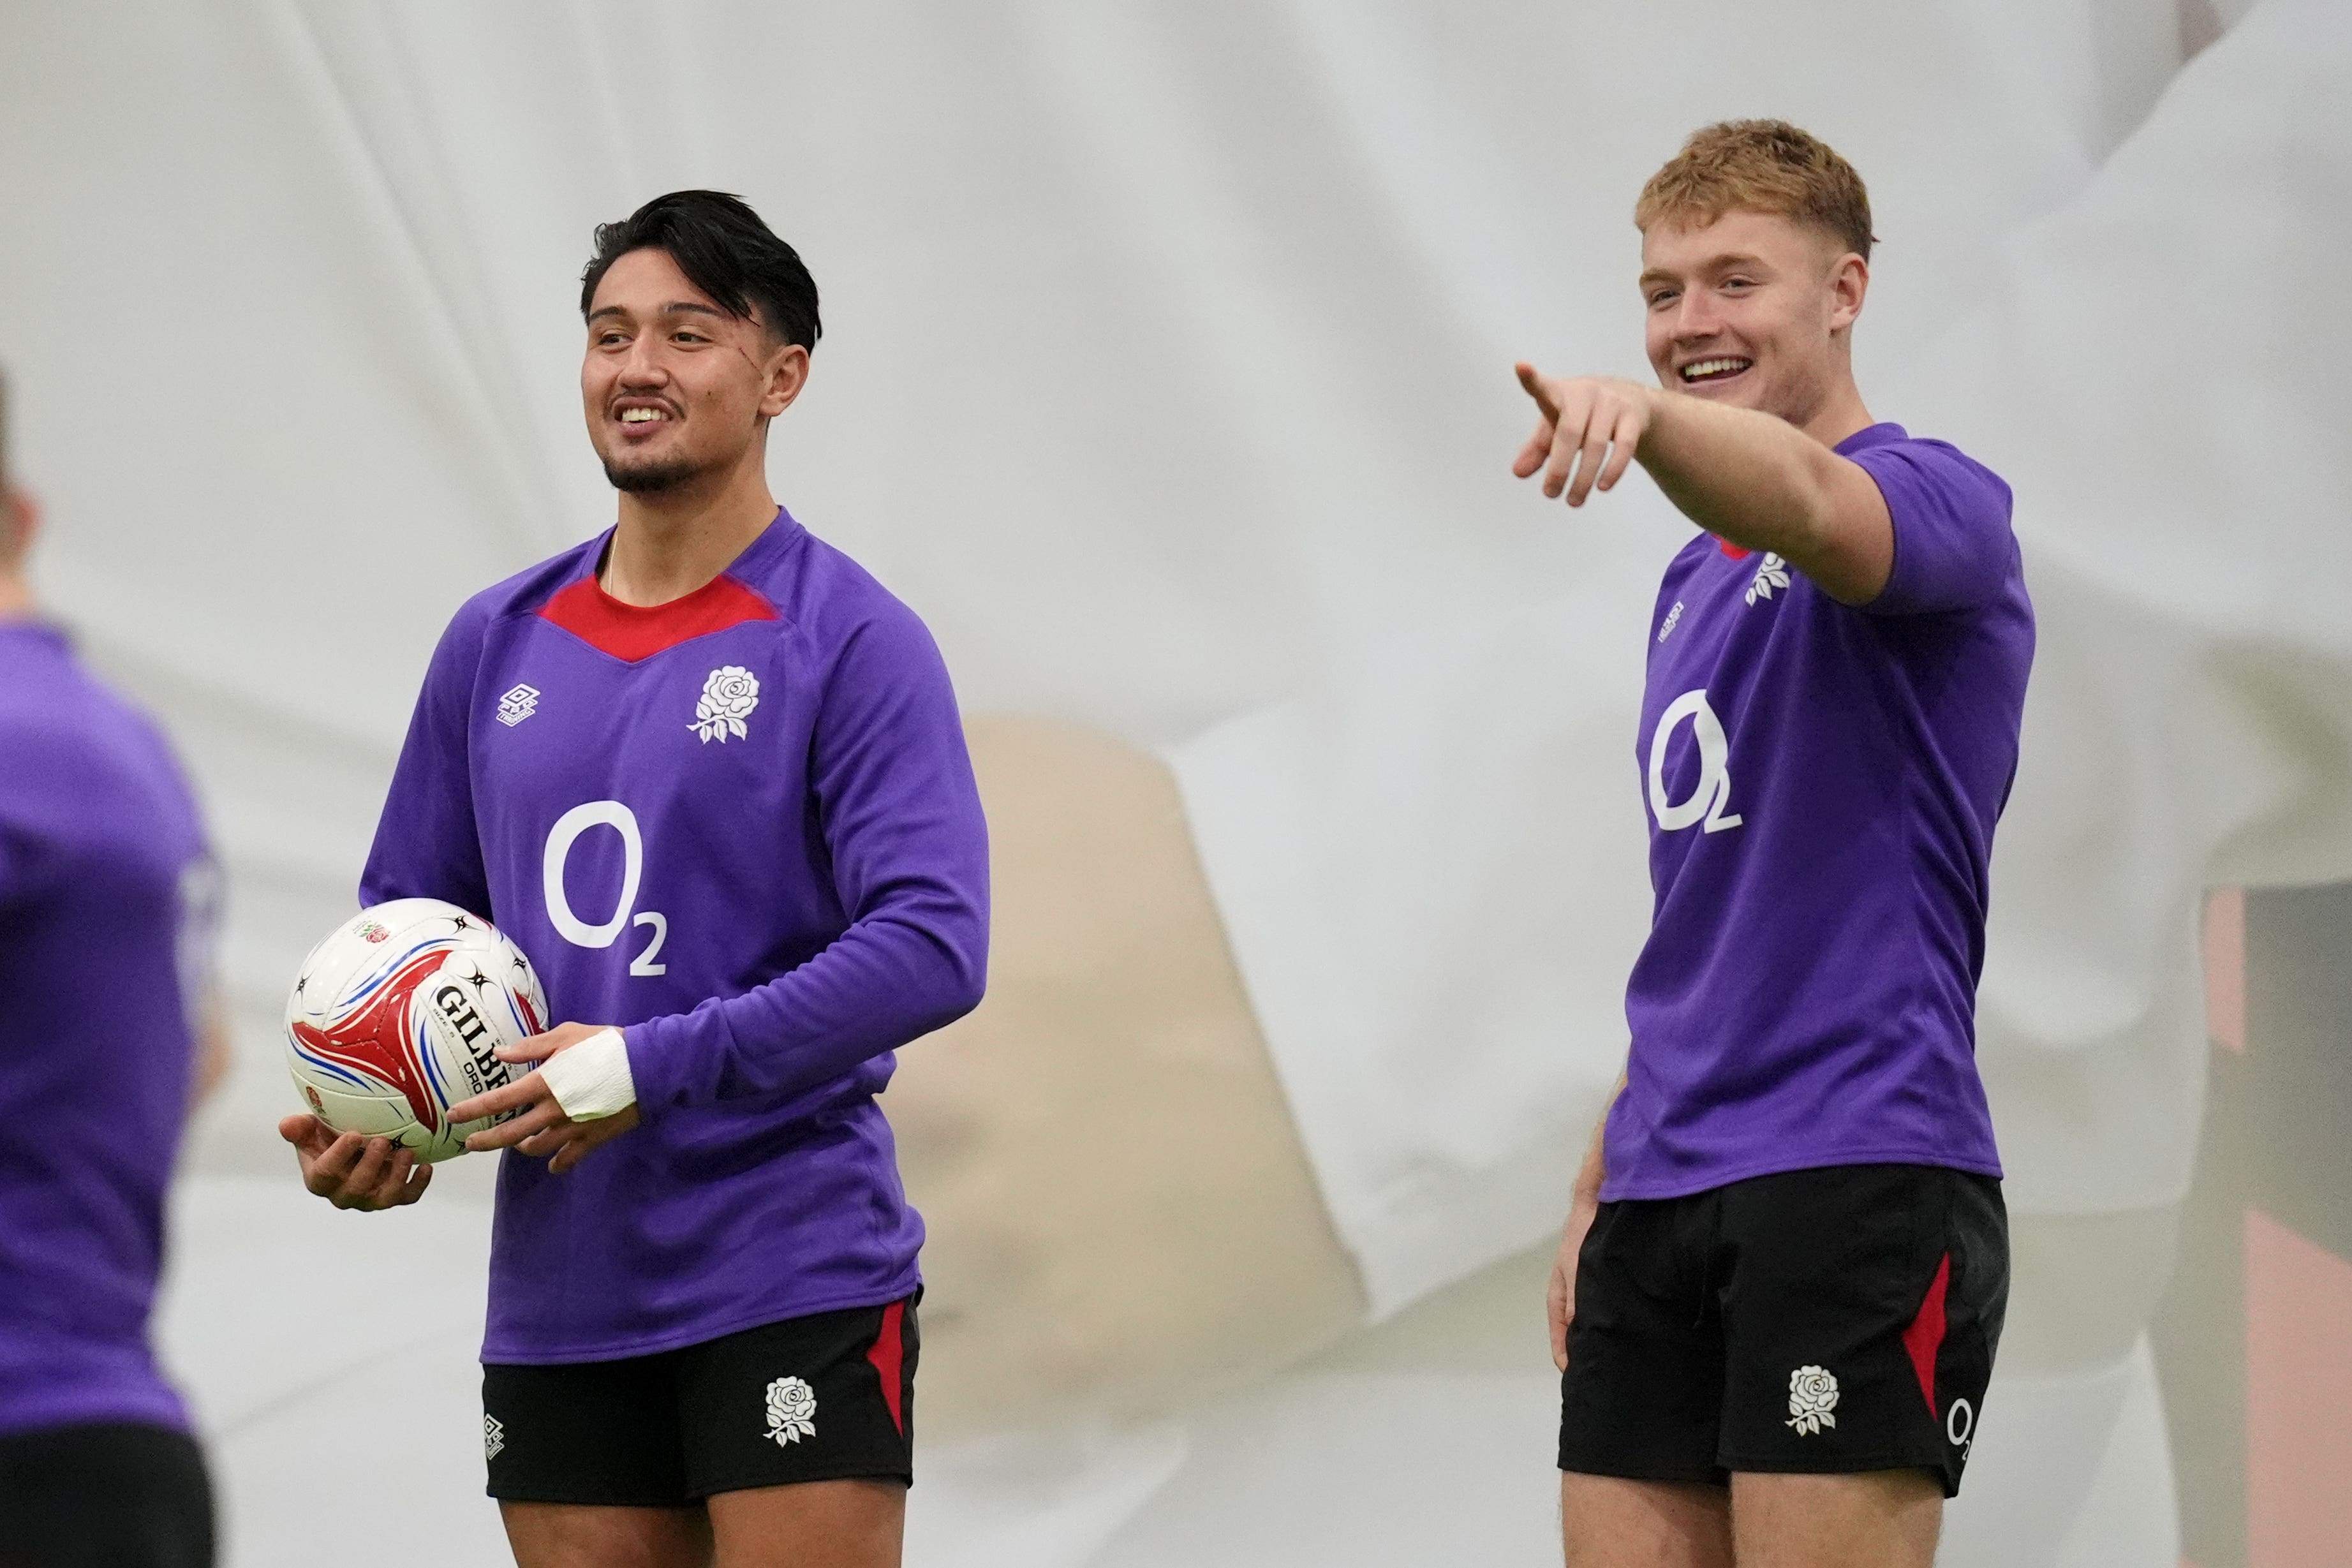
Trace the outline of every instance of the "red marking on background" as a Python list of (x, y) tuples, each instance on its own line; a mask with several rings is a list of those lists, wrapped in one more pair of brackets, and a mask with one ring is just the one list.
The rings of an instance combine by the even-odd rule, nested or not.
[(883, 1394), (895, 1427), (903, 1437), (905, 1430), (901, 1403), (902, 1395), (903, 1343), (902, 1324), (904, 1301), (893, 1301), (885, 1308), (880, 1331), (866, 1356), (879, 1374)]
[(2343, 1563), (2347, 1542), (2352, 1542), (2352, 1489), (2344, 1480), (2352, 1471), (2352, 1262), (2336, 1257), (2257, 1210), (2245, 1216), (2247, 1562), (2254, 1568), (2327, 1568)]
[(692, 593), (656, 606), (631, 605), (605, 593), (593, 576), (575, 582), (551, 597), (538, 615), (615, 658), (634, 663), (695, 637), (746, 622), (779, 620), (779, 613), (766, 597), (725, 574)]
[(2208, 1035), (2213, 1045), (2243, 1056), (2247, 1047), (2245, 968), (2246, 951), (2245, 899), (2243, 889), (2223, 889), (2210, 892), (2204, 906), (2202, 926), (2202, 961)]
[(303, 1046), (325, 1058), (373, 1077), (401, 1090), (419, 1125), (437, 1133), (442, 1124), (439, 1106), (428, 1090), (416, 1040), (407, 1026), (414, 990), (446, 959), (446, 950), (438, 946), (410, 961), (362, 1007), (324, 1032), (308, 1023), (295, 1022), (291, 1030)]
[(1718, 537), (1718, 546), (1722, 553), (1731, 559), (1736, 561), (1747, 558), (1752, 552)]
[(1935, 1391), (1935, 1367), (1947, 1328), (1945, 1306), (1949, 1275), (1949, 1253), (1940, 1259), (1935, 1277), (1913, 1322), (1903, 1331), (1902, 1340), (1912, 1362), (1931, 1416), (1941, 1418)]

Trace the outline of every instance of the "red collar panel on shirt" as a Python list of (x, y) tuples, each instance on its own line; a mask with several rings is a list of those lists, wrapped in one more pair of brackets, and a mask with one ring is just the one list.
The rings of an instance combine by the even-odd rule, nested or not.
[(696, 592), (650, 608), (628, 605), (605, 593), (593, 576), (573, 583), (552, 596), (538, 612), (541, 617), (616, 659), (635, 663), (690, 639), (747, 622), (780, 620), (779, 612), (766, 597), (723, 573)]
[(1744, 559), (1753, 552), (1747, 548), (1738, 546), (1718, 536), (1717, 541), (1720, 551), (1726, 556), (1735, 561)]

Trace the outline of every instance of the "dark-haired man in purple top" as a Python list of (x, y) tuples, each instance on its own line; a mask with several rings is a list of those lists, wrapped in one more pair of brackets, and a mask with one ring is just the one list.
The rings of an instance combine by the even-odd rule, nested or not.
[(190, 1109), (226, 1068), (226, 1037), (209, 972), (220, 885), (194, 800), (164, 739), (144, 716), (83, 669), (64, 630), (41, 617), (24, 572), (37, 519), (30, 495), (9, 482), (0, 387), (0, 1568), (207, 1568), (215, 1547), (210, 1487), (184, 1407), (152, 1355), (148, 1327), (163, 1260), (166, 1193)]
[[(362, 902), (433, 896), (486, 915), (530, 953), (561, 1025), (508, 1056), (544, 1064), (517, 1083), (453, 1109), (455, 1119), (517, 1111), (472, 1146), (509, 1150), (500, 1167), (483, 1362), (488, 1484), (524, 1567), (897, 1563), (910, 1468), (921, 1222), (905, 1199), (878, 1095), (900, 1047), (969, 1011), (982, 994), (987, 940), (987, 839), (952, 689), (923, 623), (851, 560), (809, 534), (768, 492), (765, 433), (803, 387), (819, 330), (816, 289), (796, 254), (735, 197), (681, 191), (603, 228), (583, 285), (584, 410), (592, 441), (620, 499), (616, 528), (467, 600), (434, 653), (360, 889)], [(431, 1174), (406, 1155), (293, 1116), (281, 1124), (312, 1190), (349, 1208), (415, 1202)]]
[(1650, 816), (1654, 924), (1628, 984), (1629, 1068), (1580, 1178), (1551, 1284), (1552, 1342), (1564, 1379), (1559, 1457), (1568, 1563), (1927, 1568), (1970, 1448), (2005, 1309), (2009, 1260), (1999, 1161), (1972, 1047), (1993, 831), (2012, 780), (2034, 629), (2003, 481), (1952, 447), (1873, 420), (1853, 380), (1849, 343), (1869, 280), (1870, 213), (1862, 181), (1835, 152), (1782, 121), (1738, 121), (1706, 128), (1647, 184), (1638, 206), (1649, 356), (1662, 385), (1517, 372), (1541, 416), (1514, 470), (1577, 506), (1637, 460), (1702, 532), (1670, 564), (1654, 610), (1637, 764)]

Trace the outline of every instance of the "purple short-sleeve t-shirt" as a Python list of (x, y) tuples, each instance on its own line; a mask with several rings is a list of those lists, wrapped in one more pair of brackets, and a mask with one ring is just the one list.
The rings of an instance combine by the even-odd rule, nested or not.
[(1974, 997), (1982, 963), (1992, 833), (2012, 781), (2034, 630), (2004, 482), (1954, 447), (1882, 423), (1851, 437), (1836, 449), (1869, 472), (1885, 498), (1895, 531), (1893, 574), (1880, 596), (1862, 607), (1839, 604), (1774, 554), (1752, 554), (1702, 534), (1669, 565), (1654, 610), (1637, 759), (1650, 821), (1654, 924), (1628, 986), (1629, 1081), (1606, 1122), (1604, 1199), (1673, 1197), (1774, 1172), (1850, 1163), (1911, 1163), (2000, 1174), (1989, 1109), (1974, 1059)]

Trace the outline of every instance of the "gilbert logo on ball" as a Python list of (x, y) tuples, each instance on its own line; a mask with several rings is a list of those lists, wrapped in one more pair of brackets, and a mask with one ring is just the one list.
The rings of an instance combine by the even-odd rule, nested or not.
[(389, 1137), (429, 1163), (461, 1153), (467, 1135), (491, 1124), (492, 1118), (458, 1125), (448, 1119), (449, 1107), (527, 1072), (497, 1058), (496, 1049), (543, 1032), (549, 1013), (540, 982), (521, 952), (478, 917), (439, 900), (417, 899), (379, 904), (335, 930), (305, 958), (288, 1004), (286, 1041), (289, 1071), (310, 1109), (336, 1131)]

